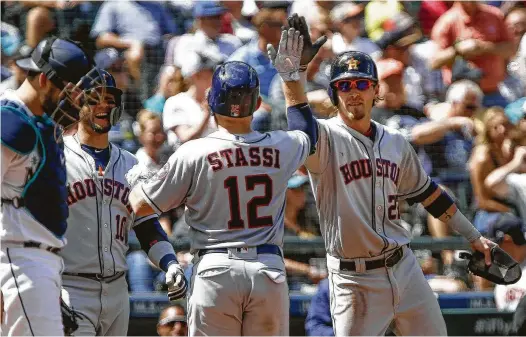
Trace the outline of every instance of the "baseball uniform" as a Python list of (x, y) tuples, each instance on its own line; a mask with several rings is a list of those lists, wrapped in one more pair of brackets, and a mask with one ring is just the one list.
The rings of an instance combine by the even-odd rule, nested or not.
[(242, 135), (236, 135), (220, 130), (200, 139), (189, 141), (179, 148), (154, 178), (140, 187), (143, 197), (158, 214), (186, 204), (185, 219), (190, 228), (191, 251), (195, 257), (188, 303), (188, 313), (189, 335), (289, 335), (289, 297), (282, 251), (284, 228), (283, 219), (287, 181), (306, 158), (310, 150), (310, 141), (305, 133), (298, 131), (287, 132), (281, 131), (266, 133), (253, 132)]
[[(130, 229), (156, 216), (143, 217), (136, 219), (128, 202), (130, 187), (125, 177), (126, 173), (137, 163), (137, 159), (130, 153), (113, 145), (104, 150), (94, 150), (81, 144), (77, 134), (65, 137), (65, 153), (67, 165), (68, 201), (70, 216), (68, 221), (69, 227), (66, 233), (68, 244), (61, 253), (65, 264), (63, 276), (63, 299), (78, 312), (82, 319), (78, 321), (79, 328), (74, 335), (126, 335), (129, 321), (129, 303), (128, 286), (124, 276), (127, 270), (126, 255), (128, 248), (128, 233)], [(100, 162), (104, 151), (106, 151), (106, 165)]]
[(400, 222), (399, 201), (417, 196), (427, 189), (431, 182), (421, 165), (415, 151), (399, 132), (372, 121), (372, 136), (368, 137), (347, 126), (338, 116), (328, 120), (319, 120), (317, 151), (306, 161), (319, 214), (321, 230), (326, 245), (331, 297), (331, 310), (335, 335), (383, 335), (393, 320), (395, 333), (406, 335), (446, 335), (446, 329), (437, 300), (422, 273), (415, 257), (409, 247), (410, 235)]
[(63, 268), (63, 260), (56, 252), (66, 244), (64, 234), (67, 224), (68, 211), (65, 197), (66, 191), (65, 187), (66, 177), (63, 148), (63, 144), (60, 138), (56, 141), (56, 124), (46, 115), (35, 117), (14, 91), (8, 90), (0, 98), (2, 126), (1, 139), (2, 158), (1, 163), (2, 204), (0, 216), (1, 222), (0, 276), (4, 307), (4, 319), (1, 326), (2, 335), (63, 335), (63, 327), (59, 302), (61, 281), (60, 274)]

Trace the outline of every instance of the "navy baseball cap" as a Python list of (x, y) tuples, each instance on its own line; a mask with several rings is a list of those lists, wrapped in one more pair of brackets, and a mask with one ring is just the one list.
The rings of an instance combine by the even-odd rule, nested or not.
[(226, 10), (218, 1), (198, 1), (194, 3), (193, 14), (194, 17), (209, 17), (222, 15)]
[(526, 227), (520, 218), (510, 213), (502, 213), (488, 219), (481, 228), (478, 228), (481, 234), (487, 238), (499, 244), (505, 234), (510, 235), (516, 245), (526, 245)]

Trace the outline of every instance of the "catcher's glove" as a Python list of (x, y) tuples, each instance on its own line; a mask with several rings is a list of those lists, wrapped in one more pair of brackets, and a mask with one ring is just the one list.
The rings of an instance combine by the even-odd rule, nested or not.
[(73, 309), (66, 304), (62, 298), (60, 300), (61, 304), (61, 308), (62, 318), (64, 329), (64, 335), (69, 336), (77, 330), (78, 328), (77, 318), (82, 319), (82, 317), (77, 314)]
[(491, 256), (492, 264), (488, 267), (485, 263), (485, 257), (483, 253), (477, 251), (472, 254), (464, 252), (460, 253), (458, 257), (469, 260), (468, 267), (469, 271), (473, 274), (479, 276), (497, 284), (504, 284), (504, 285), (516, 283), (521, 277), (522, 272), (519, 264), (508, 254), (498, 246), (493, 246), (491, 249)]

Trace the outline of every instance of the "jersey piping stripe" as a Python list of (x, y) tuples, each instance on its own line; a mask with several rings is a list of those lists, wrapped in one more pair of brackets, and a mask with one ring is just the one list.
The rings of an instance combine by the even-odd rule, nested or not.
[(249, 141), (244, 140), (242, 141), (235, 139), (234, 140), (230, 139), (222, 138), (223, 137), (208, 136), (205, 138), (210, 138), (228, 141), (235, 143), (241, 143), (252, 144), (260, 142), (270, 136), (268, 133), (265, 133), (260, 139)]
[(13, 269), (13, 265), (10, 256), (9, 252), (9, 248), (6, 248), (6, 252), (10, 266), (11, 273), (13, 277), (17, 291), (18, 296), (26, 319), (28, 323), (28, 325), (32, 335), (35, 336), (35, 335), (32, 328), (31, 323), (27, 314), (24, 303), (23, 302), (18, 283)]
[[(111, 222), (113, 219), (111, 210), (113, 210), (111, 206), (114, 199), (115, 192), (114, 194), (115, 183), (112, 189), (112, 196), (110, 202), (108, 206), (109, 207), (110, 219), (110, 250), (110, 254), (112, 258), (113, 266), (113, 274), (114, 276), (116, 272), (115, 269), (115, 259), (112, 251), (113, 241), (113, 232), (111, 224)], [(112, 180), (115, 181), (115, 170), (118, 162), (119, 162), (121, 155), (121, 151), (119, 148), (115, 148), (118, 150), (118, 156), (114, 163), (113, 162), (112, 173)]]
[[(382, 182), (383, 204), (383, 210), (384, 210), (383, 214), (382, 223), (382, 227), (383, 235), (382, 238), (384, 242), (384, 246), (382, 249), (380, 254), (383, 254), (386, 249), (387, 249), (389, 245), (389, 241), (383, 237), (384, 236), (386, 236), (385, 227), (386, 206), (385, 187), (385, 177), (382, 173)], [(382, 159), (381, 150), (381, 146), (380, 146), (384, 136), (385, 132), (382, 132), (382, 136), (381, 136), (379, 141), (378, 142), (378, 147), (379, 155), (380, 159)]]

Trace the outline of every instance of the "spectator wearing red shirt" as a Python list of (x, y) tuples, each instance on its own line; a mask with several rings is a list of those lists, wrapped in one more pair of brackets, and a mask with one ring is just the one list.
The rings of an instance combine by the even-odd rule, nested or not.
[(457, 1), (452, 7), (438, 19), (433, 28), (431, 35), (432, 39), (438, 44), (440, 49), (430, 64), (434, 68), (443, 67), (443, 76), (446, 84), (451, 84), (451, 67), (459, 55), (470, 65), (481, 69), (483, 75), (480, 81), (480, 86), (485, 94), (483, 103), (485, 107), (495, 105), (504, 106), (508, 103), (498, 90), (498, 84), (507, 77), (506, 67), (507, 59), (515, 53), (509, 32), (504, 22), (503, 16), (498, 8), (475, 2), (467, 2)]

